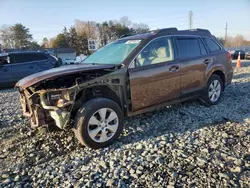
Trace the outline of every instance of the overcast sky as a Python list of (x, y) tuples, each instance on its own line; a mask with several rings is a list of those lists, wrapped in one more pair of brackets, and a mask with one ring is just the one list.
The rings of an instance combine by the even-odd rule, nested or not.
[(143, 22), (149, 25), (150, 29), (170, 27), (176, 27), (179, 29), (188, 29), (188, 11), (193, 10), (193, 28), (208, 28), (215, 36), (225, 36), (225, 26), (228, 21), (228, 35), (241, 34), (250, 41), (250, 0), (191, 0), (176, 0), (172, 1), (160, 0), (128, 0), (124, 1), (116, 0), (40, 0), (0, 0), (0, 26), (4, 24), (10, 25), (17, 23), (21, 23), (28, 27), (36, 41), (41, 42), (44, 37), (50, 38), (55, 36), (62, 31), (64, 26), (69, 27), (73, 25), (75, 19), (95, 21), (100, 22), (108, 20), (118, 20), (123, 16), (128, 16), (132, 22)]

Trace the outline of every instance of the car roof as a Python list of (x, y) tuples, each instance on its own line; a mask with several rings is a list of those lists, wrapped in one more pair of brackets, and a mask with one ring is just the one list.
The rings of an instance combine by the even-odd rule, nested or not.
[(8, 55), (13, 54), (28, 54), (26, 53), (31, 54), (39, 54), (43, 53), (44, 55), (44, 52), (32, 51), (20, 51), (18, 52), (9, 52), (7, 53)]
[(153, 30), (147, 33), (142, 34), (128, 35), (122, 36), (121, 39), (130, 40), (143, 39), (147, 39), (153, 36), (157, 36), (168, 35), (187, 35), (198, 36), (209, 37), (214, 38), (214, 37), (210, 32), (209, 30), (205, 29), (200, 29), (200, 28), (188, 30), (179, 30), (176, 28), (165, 28), (161, 29)]

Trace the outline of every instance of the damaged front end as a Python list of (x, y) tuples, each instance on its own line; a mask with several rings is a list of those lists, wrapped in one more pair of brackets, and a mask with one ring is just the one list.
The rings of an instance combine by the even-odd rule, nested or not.
[(33, 92), (31, 88), (28, 88), (23, 91), (20, 91), (21, 97), (21, 101), (24, 115), (30, 118), (32, 128), (35, 128), (39, 126), (50, 124), (54, 124), (61, 129), (64, 129), (68, 123), (70, 119), (71, 114), (78, 89), (78, 85), (68, 88), (55, 89), (41, 90)]
[[(32, 75), (21, 80), (17, 83), (16, 88), (18, 88), (20, 93), (23, 112), (24, 116), (29, 117), (31, 122), (31, 126), (34, 128), (45, 125), (48, 126), (55, 125), (61, 129), (66, 129), (69, 123), (72, 116), (83, 102), (84, 95), (87, 88), (100, 84), (109, 84), (104, 82), (108, 81), (107, 77), (110, 73), (114, 71), (114, 66), (105, 65), (107, 66), (94, 66), (90, 67), (82, 66), (74, 66), (70, 69), (67, 67), (63, 67), (52, 70), (46, 71)], [(97, 91), (93, 91), (94, 93)]]

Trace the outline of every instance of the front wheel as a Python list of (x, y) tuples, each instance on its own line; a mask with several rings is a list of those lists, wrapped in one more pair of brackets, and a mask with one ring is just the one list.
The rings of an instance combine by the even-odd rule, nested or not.
[(118, 104), (109, 99), (103, 98), (95, 98), (85, 103), (78, 111), (75, 121), (75, 127), (74, 131), (80, 143), (94, 149), (102, 148), (107, 146), (111, 144), (118, 138), (121, 133), (123, 129), (123, 114), (121, 109)]
[(201, 99), (205, 104), (209, 106), (217, 104), (220, 101), (223, 90), (223, 83), (220, 77), (220, 76), (213, 74), (209, 79), (203, 95)]

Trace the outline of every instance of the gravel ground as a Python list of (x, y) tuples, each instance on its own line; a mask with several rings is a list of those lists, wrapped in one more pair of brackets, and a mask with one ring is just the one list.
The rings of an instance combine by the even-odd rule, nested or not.
[(81, 146), (76, 139), (72, 131), (66, 132), (54, 132), (45, 134), (30, 129), (27, 119), (22, 116), (18, 93), (13, 90), (6, 90), (0, 91), (0, 148), (0, 187), (133, 187), (250, 187), (250, 67), (250, 63), (245, 63), (245, 67), (235, 70), (233, 82), (226, 90), (221, 101), (217, 106), (205, 107), (196, 100), (186, 102), (125, 120), (125, 129), (122, 136), (111, 146), (104, 149), (94, 150)]

